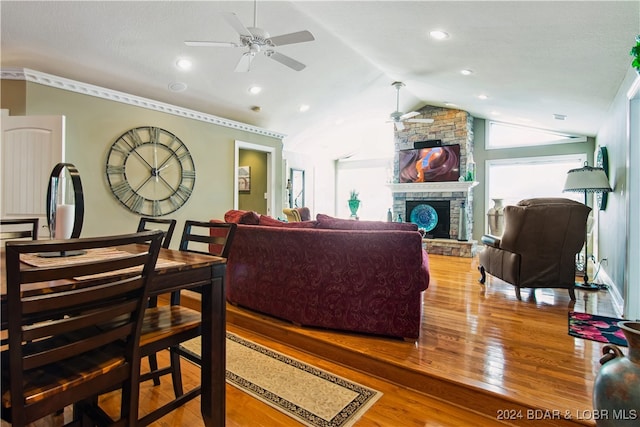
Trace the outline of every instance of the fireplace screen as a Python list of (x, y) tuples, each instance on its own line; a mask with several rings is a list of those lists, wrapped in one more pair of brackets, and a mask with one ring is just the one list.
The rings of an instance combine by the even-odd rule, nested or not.
[(450, 238), (450, 201), (433, 201), (426, 200), (422, 201), (406, 201), (406, 221), (414, 223), (420, 228), (425, 230), (425, 237), (430, 238)]

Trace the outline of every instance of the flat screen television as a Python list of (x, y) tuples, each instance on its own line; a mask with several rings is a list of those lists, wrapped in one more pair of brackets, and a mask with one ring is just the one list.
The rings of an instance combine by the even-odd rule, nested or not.
[(451, 145), (428, 148), (401, 150), (399, 154), (400, 183), (437, 182), (454, 181), (458, 181), (460, 174), (460, 144)]

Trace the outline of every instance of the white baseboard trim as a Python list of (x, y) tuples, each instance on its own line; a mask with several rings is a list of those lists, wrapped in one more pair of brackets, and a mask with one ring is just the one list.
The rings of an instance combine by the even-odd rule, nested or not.
[(598, 281), (606, 285), (607, 285), (608, 291), (612, 299), (612, 302), (616, 317), (622, 318), (624, 311), (624, 301), (617, 287), (604, 268), (601, 267), (598, 273)]

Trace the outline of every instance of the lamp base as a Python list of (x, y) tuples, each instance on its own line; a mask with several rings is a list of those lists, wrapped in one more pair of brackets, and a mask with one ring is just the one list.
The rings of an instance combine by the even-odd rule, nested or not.
[(577, 289), (591, 291), (596, 291), (600, 290), (600, 288), (598, 284), (593, 283), (575, 282), (575, 288)]

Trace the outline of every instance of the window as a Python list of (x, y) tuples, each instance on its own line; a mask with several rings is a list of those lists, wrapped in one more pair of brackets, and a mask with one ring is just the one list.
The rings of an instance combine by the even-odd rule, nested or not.
[(557, 132), (529, 127), (492, 121), (489, 121), (486, 130), (486, 149), (496, 149), (528, 146), (580, 142), (586, 142), (586, 137), (564, 134)]
[(379, 220), (386, 221), (387, 212), (393, 205), (392, 193), (388, 186), (393, 169), (391, 160), (385, 159), (381, 160), (341, 160), (337, 162), (336, 205), (336, 215), (341, 218), (350, 218), (350, 211), (348, 205), (348, 201), (351, 189), (357, 191), (361, 202), (358, 212), (358, 217), (363, 220)]
[(584, 194), (572, 192), (563, 193), (563, 189), (567, 173), (571, 169), (582, 167), (586, 160), (586, 154), (572, 154), (567, 155), (536, 157), (496, 160), (489, 160), (486, 164), (487, 176), (486, 188), (487, 200), (485, 205), (489, 207), (493, 205), (489, 201), (493, 199), (502, 199), (504, 205), (514, 204), (524, 199), (538, 197), (561, 197), (575, 200), (584, 203)]

